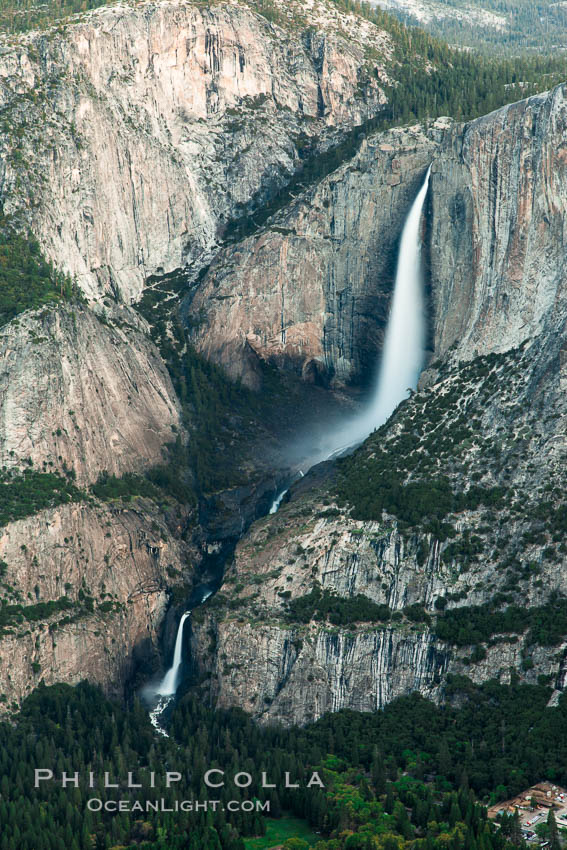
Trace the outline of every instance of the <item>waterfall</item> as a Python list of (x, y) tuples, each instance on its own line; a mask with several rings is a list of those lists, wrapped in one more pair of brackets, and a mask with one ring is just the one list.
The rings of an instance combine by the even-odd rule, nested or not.
[[(387, 326), (378, 377), (371, 398), (364, 411), (332, 431), (317, 452), (310, 456), (309, 468), (319, 462), (339, 455), (359, 444), (376, 428), (383, 424), (397, 406), (406, 396), (408, 390), (416, 387), (423, 362), (425, 339), (425, 313), (420, 235), (420, 220), (429, 185), (430, 167), (419, 192), (412, 205), (405, 222), (401, 237), (393, 298)], [(174, 701), (182, 658), (183, 626), (191, 611), (186, 611), (180, 620), (175, 643), (173, 663), (157, 688), (150, 689), (153, 697), (160, 698), (150, 713), (151, 722), (160, 734), (168, 736), (160, 721), (166, 709)], [(196, 589), (189, 602), (189, 607), (195, 607), (205, 601), (214, 591), (208, 584)], [(277, 494), (268, 513), (276, 513), (288, 490), (284, 489)], [(304, 476), (304, 471), (297, 470), (294, 481)]]
[[(369, 402), (363, 411), (331, 431), (317, 451), (310, 459), (310, 466), (341, 455), (362, 442), (374, 430), (385, 422), (396, 407), (406, 396), (409, 389), (415, 389), (423, 364), (426, 335), (424, 287), (421, 253), (420, 225), (423, 208), (428, 191), (431, 165), (427, 171), (422, 185), (410, 209), (403, 227), (399, 249), (394, 290), (377, 380)], [(269, 513), (275, 513), (279, 508), (286, 490), (276, 496)]]
[(269, 511), (269, 514), (275, 514), (278, 510), (284, 497), (288, 493), (288, 488), (286, 488), (277, 495), (272, 504)]
[(400, 243), (393, 299), (386, 331), (380, 368), (374, 392), (369, 407), (362, 417), (355, 441), (363, 439), (374, 429), (384, 423), (396, 407), (407, 395), (408, 389), (415, 389), (423, 364), (426, 333), (423, 271), (421, 257), (420, 225), (422, 212), (429, 185), (431, 165), (427, 171), (424, 181), (413, 203), (405, 222)]
[(185, 621), (190, 615), (189, 610), (182, 615), (179, 625), (175, 644), (173, 661), (172, 665), (167, 672), (157, 690), (157, 694), (164, 696), (173, 696), (177, 689), (179, 671), (182, 660), (183, 629)]
[(149, 714), (151, 722), (157, 732), (165, 737), (170, 737), (162, 724), (162, 718), (166, 710), (174, 700), (179, 682), (179, 676), (182, 660), (183, 638), (183, 632), (185, 621), (191, 614), (191, 610), (204, 602), (215, 592), (208, 583), (195, 588), (189, 601), (190, 608), (181, 617), (177, 631), (172, 664), (158, 685), (150, 683), (141, 690), (144, 698), (151, 707)]

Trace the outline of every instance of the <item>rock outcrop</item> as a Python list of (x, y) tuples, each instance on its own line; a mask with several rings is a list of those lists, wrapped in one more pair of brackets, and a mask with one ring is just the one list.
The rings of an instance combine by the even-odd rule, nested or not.
[(252, 385), (258, 384), (255, 356), (295, 370), (309, 381), (359, 382), (372, 373), (383, 335), (393, 281), (397, 245), (406, 213), (427, 165), (432, 162), (426, 241), (430, 287), (430, 346), (435, 356), (444, 356), (453, 345), (461, 358), (507, 349), (543, 331), (557, 332), (564, 322), (565, 234), (567, 196), (566, 149), (567, 117), (565, 86), (511, 105), (462, 126), (440, 118), (426, 133), (419, 128), (371, 136), (354, 158), (290, 204), (255, 235), (219, 253), (192, 301), (191, 311), (198, 319), (193, 337), (198, 348)]
[(136, 314), (124, 308), (106, 309), (98, 316), (81, 304), (74, 304), (27, 313), (0, 330), (0, 465), (11, 467), (30, 460), (39, 471), (73, 470), (79, 485), (92, 484), (104, 471), (117, 476), (158, 465), (164, 461), (163, 449), (166, 443), (174, 441), (176, 431), (180, 430), (180, 409), (167, 370)]
[(567, 191), (567, 88), (564, 84), (550, 92), (515, 103), (448, 133), (434, 163), (431, 184), (430, 254), (436, 353), (442, 355), (455, 344), (461, 358), (494, 351), (503, 351), (543, 332), (561, 332), (565, 318)]
[[(281, 27), (242, 3), (219, 3), (206, 8), (179, 0), (104, 7), (44, 34), (30, 34), (3, 48), (0, 58), (0, 106), (3, 110), (0, 167), (0, 196), (5, 212), (25, 221), (51, 259), (74, 276), (91, 299), (109, 291), (127, 302), (138, 297), (147, 276), (194, 263), (198, 266), (218, 242), (228, 221), (265, 202), (298, 166), (301, 147), (309, 140), (324, 147), (333, 135), (375, 114), (384, 100), (381, 87), (391, 51), (390, 37), (370, 23), (356, 27), (357, 21), (324, 1), (311, 4), (319, 25), (298, 38), (294, 15), (282, 2)], [(365, 73), (370, 48), (374, 74)]]

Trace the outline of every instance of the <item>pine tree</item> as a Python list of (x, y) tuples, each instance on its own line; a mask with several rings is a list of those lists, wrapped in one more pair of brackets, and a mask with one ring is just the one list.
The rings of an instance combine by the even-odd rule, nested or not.
[(521, 847), (524, 843), (522, 835), (521, 827), (521, 823), (518, 809), (516, 808), (512, 817), (510, 837), (510, 840), (513, 845), (517, 847)]
[(560, 842), (558, 829), (553, 809), (550, 809), (547, 820), (547, 825), (549, 830), (549, 834), (550, 850), (560, 850)]

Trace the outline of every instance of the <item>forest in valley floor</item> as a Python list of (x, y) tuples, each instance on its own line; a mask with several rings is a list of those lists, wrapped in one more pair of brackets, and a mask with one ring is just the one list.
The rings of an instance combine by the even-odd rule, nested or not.
[[(180, 698), (168, 719), (169, 739), (156, 734), (143, 705), (134, 698), (128, 708), (110, 701), (91, 684), (41, 686), (26, 700), (13, 722), (0, 723), (0, 850), (133, 850), (139, 846), (151, 850), (251, 850), (268, 847), (271, 835), (279, 838), (286, 850), (314, 847), (318, 850), (511, 850), (524, 845), (517, 818), (505, 815), (497, 825), (488, 820), (485, 806), (513, 795), (542, 779), (567, 784), (567, 697), (561, 697), (556, 707), (547, 707), (551, 691), (548, 681), (535, 686), (489, 682), (479, 687), (464, 678), (452, 678), (447, 685), (445, 706), (437, 706), (416, 694), (399, 699), (374, 715), (345, 711), (327, 715), (306, 728), (260, 727), (239, 709), (213, 711), (191, 692)], [(87, 802), (93, 798), (103, 801), (123, 800), (128, 808), (136, 801), (163, 800), (168, 811), (90, 811)], [(172, 811), (181, 800), (218, 801), (217, 811)], [(205, 774), (211, 767), (224, 772), (225, 787), (212, 789), (203, 784)], [(34, 769), (50, 767), (56, 778), (34, 787)], [(61, 772), (79, 775), (79, 787), (61, 787)], [(238, 788), (232, 777), (246, 771), (253, 777), (250, 787)], [(181, 781), (165, 788), (165, 771), (180, 771)], [(306, 786), (315, 771), (324, 785)], [(104, 789), (104, 772), (118, 787)], [(142, 789), (128, 788), (128, 771)], [(95, 773), (94, 789), (88, 787), (89, 771)], [(262, 771), (272, 787), (262, 789)], [(256, 811), (256, 801), (271, 811)], [(149, 783), (150, 771), (155, 773), (154, 788)]]

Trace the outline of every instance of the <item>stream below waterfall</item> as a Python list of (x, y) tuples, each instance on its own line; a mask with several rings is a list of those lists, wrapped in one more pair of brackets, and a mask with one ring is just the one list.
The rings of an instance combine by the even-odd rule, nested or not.
[[(426, 337), (424, 282), (420, 232), (421, 219), (430, 179), (431, 165), (427, 171), (421, 187), (407, 215), (401, 236), (393, 295), (377, 377), (369, 400), (361, 411), (347, 419), (329, 433), (320, 449), (303, 464), (304, 471), (299, 470), (277, 494), (267, 513), (275, 515), (292, 485), (315, 465), (341, 456), (353, 450), (386, 421), (397, 406), (417, 384), (423, 366)], [(151, 722), (160, 734), (169, 736), (162, 724), (164, 713), (174, 700), (182, 670), (184, 626), (192, 611), (219, 589), (222, 580), (217, 584), (202, 584), (194, 589), (178, 624), (172, 663), (160, 682), (147, 685), (143, 690), (144, 698), (153, 706), (150, 711)]]

